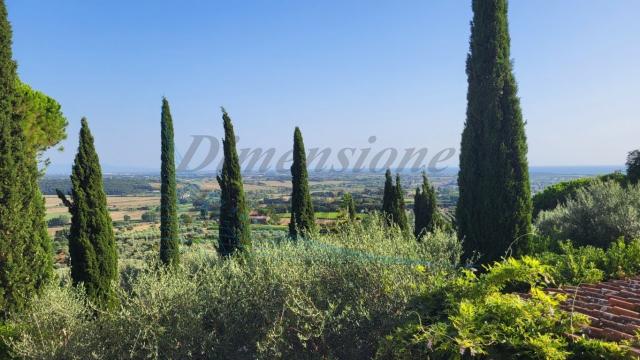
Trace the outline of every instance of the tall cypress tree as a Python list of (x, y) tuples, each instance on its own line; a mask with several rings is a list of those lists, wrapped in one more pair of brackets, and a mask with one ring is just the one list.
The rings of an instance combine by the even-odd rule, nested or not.
[(0, 317), (6, 317), (9, 313), (22, 309), (29, 298), (37, 292), (50, 276), (52, 271), (51, 248), (44, 221), (44, 204), (37, 182), (39, 175), (35, 154), (28, 146), (21, 124), (21, 118), (15, 112), (16, 90), (16, 65), (12, 58), (12, 33), (4, 1), (0, 0), (0, 307), (2, 311)]
[(296, 127), (294, 132), (293, 161), (291, 168), (292, 180), (291, 213), (291, 217), (289, 225), (289, 233), (291, 237), (295, 239), (299, 236), (306, 236), (315, 229), (315, 215), (309, 191), (308, 178), (305, 149), (300, 129)]
[(72, 217), (69, 238), (69, 247), (71, 266), (71, 275), (74, 285), (82, 284), (89, 298), (98, 306), (102, 308), (107, 308), (113, 306), (115, 300), (111, 285), (118, 278), (117, 265), (117, 253), (111, 219), (107, 209), (106, 195), (104, 191), (102, 174), (98, 156), (94, 146), (94, 139), (90, 131), (86, 118), (82, 118), (78, 151), (74, 161), (71, 178), (71, 200), (58, 190), (58, 196), (69, 209)]
[(160, 230), (161, 234), (160, 245), (160, 259), (166, 265), (176, 265), (179, 260), (179, 244), (178, 231), (177, 208), (176, 180), (174, 154), (174, 135), (173, 124), (169, 104), (165, 97), (162, 101), (161, 120), (161, 221)]
[(467, 59), (468, 92), (467, 118), (462, 136), (458, 182), (460, 194), (456, 212), (459, 236), (464, 242), (465, 257), (469, 257), (476, 251), (482, 255), (481, 262), (488, 262), (499, 259), (512, 243), (527, 243), (530, 231), (532, 208), (528, 173), (526, 136), (510, 55), (510, 42), (507, 17), (507, 0), (473, 0), (474, 17), (471, 26), (470, 52)]
[(396, 181), (394, 186), (392, 175), (388, 168), (385, 174), (385, 184), (383, 198), (383, 205), (382, 212), (387, 225), (390, 226), (395, 224), (404, 232), (409, 232), (408, 223), (405, 210), (404, 193), (401, 185), (399, 173), (396, 176)]
[(396, 183), (394, 188), (394, 192), (393, 215), (393, 220), (403, 232), (408, 233), (409, 231), (409, 227), (405, 209), (404, 192), (402, 188), (399, 174), (396, 174)]
[(219, 230), (219, 243), (218, 250), (222, 256), (226, 256), (230, 255), (236, 251), (241, 251), (251, 246), (249, 217), (246, 204), (238, 156), (236, 148), (236, 140), (231, 120), (224, 108), (222, 108), (225, 136), (223, 143), (224, 160), (221, 174), (217, 178), (221, 191), (220, 219)]
[(395, 189), (393, 183), (393, 179), (391, 173), (388, 168), (385, 173), (385, 183), (384, 187), (383, 198), (382, 213), (385, 218), (385, 222), (390, 226), (393, 222), (394, 203), (395, 195)]
[(427, 233), (434, 231), (438, 223), (438, 213), (436, 195), (433, 186), (431, 186), (425, 173), (422, 173), (423, 181), (422, 186), (417, 187), (414, 199), (414, 209), (415, 221), (414, 234), (417, 240), (419, 240)]

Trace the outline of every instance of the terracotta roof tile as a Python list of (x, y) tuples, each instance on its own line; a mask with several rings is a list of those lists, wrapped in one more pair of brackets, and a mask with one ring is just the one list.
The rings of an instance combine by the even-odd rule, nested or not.
[[(592, 338), (602, 339), (611, 341), (634, 340), (640, 332), (640, 276), (624, 280), (614, 280), (593, 284), (585, 284), (578, 286), (566, 286), (559, 288), (548, 288), (544, 290), (550, 293), (557, 293), (566, 295), (567, 299), (561, 306), (562, 310), (577, 312), (588, 316), (591, 320), (590, 325), (582, 329), (582, 334)], [(640, 346), (629, 348), (633, 356), (640, 357)], [(578, 339), (579, 335), (571, 334), (570, 338)]]

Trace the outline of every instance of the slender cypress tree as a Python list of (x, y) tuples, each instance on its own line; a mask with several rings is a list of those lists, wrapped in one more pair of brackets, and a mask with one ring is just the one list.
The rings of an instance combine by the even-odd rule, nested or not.
[(249, 220), (246, 204), (238, 156), (236, 148), (236, 140), (231, 119), (223, 107), (222, 109), (223, 117), (223, 123), (225, 134), (223, 142), (224, 160), (221, 174), (217, 178), (221, 191), (220, 219), (219, 230), (219, 243), (218, 250), (221, 255), (226, 256), (230, 255), (236, 251), (241, 251), (251, 247)]
[(438, 213), (436, 195), (433, 186), (431, 186), (425, 173), (422, 173), (423, 181), (422, 185), (416, 188), (416, 193), (414, 199), (414, 209), (415, 221), (414, 234), (417, 240), (419, 240), (427, 233), (434, 231), (438, 223)]
[(385, 218), (387, 225), (391, 225), (393, 222), (394, 202), (395, 196), (395, 189), (393, 183), (393, 179), (391, 173), (388, 168), (385, 173), (385, 184), (384, 188), (383, 197), (382, 213)]
[(300, 129), (296, 127), (294, 132), (293, 161), (291, 168), (292, 180), (291, 213), (291, 217), (289, 225), (289, 234), (294, 240), (299, 236), (303, 237), (314, 231), (315, 227), (315, 215), (309, 191), (308, 178), (305, 149)]
[(401, 185), (400, 179), (400, 175), (398, 173), (396, 176), (396, 183), (394, 189), (395, 197), (394, 195), (393, 212), (393, 219), (394, 221), (402, 231), (408, 233), (409, 231), (409, 227), (405, 209), (404, 192)]
[(476, 251), (481, 254), (480, 261), (484, 263), (499, 259), (512, 243), (527, 243), (530, 231), (532, 208), (528, 173), (526, 136), (510, 55), (510, 42), (507, 17), (507, 0), (473, 0), (474, 17), (471, 26), (470, 52), (467, 59), (468, 92), (467, 118), (462, 136), (460, 158), (460, 169), (458, 180), (460, 195), (456, 212), (459, 236), (464, 242), (465, 257), (469, 258)]
[(355, 204), (353, 197), (351, 193), (345, 193), (343, 196), (342, 202), (342, 206), (348, 218), (348, 220), (352, 222), (356, 220), (356, 216), (357, 216)]
[(58, 196), (69, 209), (72, 217), (69, 238), (69, 250), (71, 259), (71, 275), (74, 285), (83, 285), (88, 296), (96, 305), (102, 308), (108, 308), (114, 305), (115, 299), (111, 284), (118, 278), (117, 265), (117, 253), (111, 219), (107, 209), (107, 204), (99, 158), (94, 146), (94, 139), (90, 131), (86, 118), (82, 118), (78, 151), (74, 161), (71, 178), (71, 201), (58, 189)]
[(51, 246), (44, 222), (44, 204), (37, 182), (39, 175), (35, 154), (28, 146), (21, 124), (21, 118), (15, 112), (16, 90), (16, 65), (12, 58), (12, 33), (4, 1), (0, 0), (0, 306), (1, 310), (0, 317), (4, 318), (13, 312), (22, 309), (30, 297), (36, 293), (52, 274)]
[(161, 221), (160, 230), (161, 234), (160, 245), (160, 259), (166, 265), (176, 265), (179, 260), (179, 243), (178, 232), (177, 209), (176, 178), (175, 172), (174, 149), (174, 135), (173, 124), (169, 104), (165, 97), (162, 101), (161, 120)]

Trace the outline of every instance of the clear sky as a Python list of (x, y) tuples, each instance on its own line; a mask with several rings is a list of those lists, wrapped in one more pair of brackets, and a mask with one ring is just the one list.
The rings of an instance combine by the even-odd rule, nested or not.
[[(170, 100), (175, 126), (177, 152), (185, 153), (193, 134), (222, 136), (219, 106), (223, 105), (232, 116), (241, 147), (290, 148), (294, 126), (301, 126), (307, 147), (364, 147), (370, 135), (377, 136), (376, 147), (426, 147), (433, 153), (445, 148), (458, 148), (465, 116), (466, 98), (465, 64), (471, 16), (470, 1), (372, 1), (321, 1), (87, 0), (6, 0), (14, 32), (14, 53), (22, 80), (58, 100), (70, 122), (65, 152), (49, 154), (55, 166), (71, 164), (75, 152), (80, 118), (87, 115), (103, 165), (157, 169), (159, 162), (159, 122), (162, 95)], [(509, 15), (514, 65), (527, 126), (530, 165), (622, 165), (628, 150), (640, 147), (640, 66), (640, 0), (585, 1), (581, 0), (511, 0)], [(457, 165), (457, 152), (448, 164)]]

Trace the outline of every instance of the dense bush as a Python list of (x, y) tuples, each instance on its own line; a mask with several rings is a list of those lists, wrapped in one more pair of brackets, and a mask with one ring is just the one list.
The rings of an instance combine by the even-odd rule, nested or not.
[(148, 211), (146, 212), (144, 212), (141, 216), (141, 220), (144, 222), (157, 222), (158, 220), (158, 215), (156, 212)]
[(576, 246), (590, 245), (605, 248), (621, 236), (628, 240), (640, 237), (640, 186), (629, 186), (625, 188), (615, 182), (595, 182), (586, 188), (578, 189), (573, 197), (569, 198), (566, 203), (553, 210), (541, 212), (536, 223), (539, 231), (543, 236), (547, 236), (554, 240), (572, 240)]
[(606, 182), (609, 181), (614, 181), (622, 185), (626, 184), (627, 180), (625, 175), (616, 172), (616, 173), (609, 174), (597, 177), (587, 178), (583, 178), (557, 183), (546, 188), (532, 197), (533, 207), (533, 217), (537, 216), (541, 211), (553, 209), (559, 205), (564, 205), (568, 199), (574, 196), (578, 190), (588, 187), (598, 181)]
[(70, 220), (71, 219), (69, 215), (60, 215), (52, 218), (47, 221), (47, 225), (50, 227), (60, 227), (69, 224)]
[(640, 273), (640, 240), (635, 240), (628, 242), (621, 239), (611, 244), (607, 250), (591, 246), (576, 247), (569, 241), (563, 242), (559, 245), (560, 250), (556, 253), (550, 252), (540, 255), (541, 261), (550, 266), (552, 274), (558, 284), (572, 284), (593, 283), (604, 280), (625, 278)]
[[(470, 358), (503, 359), (614, 359), (625, 358), (625, 351), (615, 344), (596, 340), (581, 340), (571, 344), (565, 336), (587, 324), (587, 318), (579, 314), (572, 314), (559, 310), (558, 306), (565, 296), (545, 294), (540, 288), (551, 280), (550, 268), (533, 258), (525, 257), (521, 260), (509, 259), (487, 268), (485, 273), (479, 276), (465, 269), (460, 275), (448, 279), (428, 280), (422, 288), (422, 295), (415, 305), (415, 316), (393, 333), (385, 337), (377, 354), (379, 359), (465, 359)], [(514, 290), (528, 295), (509, 293)]]
[[(547, 276), (549, 269), (532, 259), (526, 258), (521, 262), (512, 259), (504, 263), (498, 263), (485, 274), (478, 276), (467, 269), (457, 277), (434, 286), (424, 288), (423, 299), (418, 310), (420, 317), (398, 329), (392, 336), (386, 337), (378, 355), (382, 358), (458, 358), (483, 355), (492, 358), (523, 357), (531, 358), (537, 353), (542, 358), (563, 358), (567, 356), (566, 343), (562, 334), (571, 331), (569, 315), (561, 312), (553, 312), (561, 298), (546, 295), (535, 286)], [(515, 286), (516, 282), (527, 284), (531, 287), (529, 299), (502, 292), (507, 287)]]
[(460, 254), (460, 246), (455, 237), (442, 233), (431, 234), (421, 243), (405, 238), (396, 228), (386, 229), (377, 218), (342, 229), (337, 233), (306, 241), (260, 241), (244, 256), (222, 261), (214, 251), (197, 251), (198, 247), (183, 255), (182, 265), (176, 271), (160, 272), (153, 266), (126, 269), (126, 286), (119, 289), (120, 308), (94, 317), (95, 309), (88, 305), (81, 291), (65, 286), (52, 285), (43, 295), (35, 300), (28, 311), (12, 319), (10, 326), (20, 331), (9, 341), (12, 351), (21, 358), (44, 359), (127, 358), (367, 358), (374, 356), (380, 339), (402, 323), (409, 315), (407, 307), (423, 282), (425, 266), (432, 273), (453, 271)]

